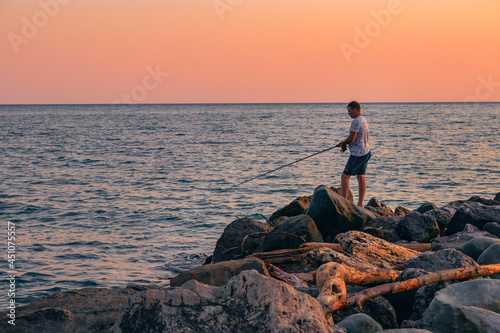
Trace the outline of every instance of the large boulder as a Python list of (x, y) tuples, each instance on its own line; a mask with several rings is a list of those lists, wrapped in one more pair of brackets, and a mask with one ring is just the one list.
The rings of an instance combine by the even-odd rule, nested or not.
[(370, 268), (375, 269), (380, 267), (368, 261), (363, 258), (359, 258), (355, 256), (351, 256), (341, 252), (336, 251), (330, 248), (320, 247), (321, 248), (314, 249), (308, 252), (301, 255), (301, 262), (303, 263), (312, 270), (316, 270), (317, 269), (324, 264), (331, 262), (336, 262), (353, 268), (357, 268), (361, 269), (366, 268)]
[(5, 333), (24, 332), (49, 333), (58, 332), (105, 332), (118, 322), (129, 307), (129, 298), (133, 295), (141, 292), (148, 287), (132, 287), (120, 289), (90, 288), (56, 293), (44, 297), (28, 305), (16, 309), (15, 318), (15, 326), (7, 323), (9, 319), (6, 314), (2, 313), (3, 320), (0, 321), (0, 331)]
[(328, 187), (322, 185), (315, 189), (309, 208), (304, 212), (311, 217), (315, 222), (325, 241), (331, 242), (337, 234), (351, 230), (357, 230), (370, 220), (375, 218), (374, 214), (362, 208), (357, 206), (351, 202), (337, 194)]
[(485, 231), (482, 231), (478, 228), (472, 225), (467, 224), (463, 230), (463, 231), (455, 233), (449, 236), (438, 237), (431, 240), (431, 246), (433, 251), (436, 251), (448, 248), (452, 248), (462, 252), (463, 245), (472, 239), (479, 237), (495, 237), (495, 236)]
[(217, 263), (223, 261), (240, 259), (256, 252), (264, 236), (258, 237), (247, 237), (251, 233), (265, 233), (271, 230), (271, 226), (267, 224), (259, 222), (250, 218), (242, 218), (232, 222), (225, 228), (223, 233), (216, 244), (212, 259), (212, 263)]
[(485, 250), (493, 244), (496, 243), (500, 244), (500, 239), (488, 237), (478, 237), (472, 239), (464, 244), (463, 247), (462, 252), (477, 261), (478, 259)]
[[(477, 315), (488, 310), (496, 314), (500, 313), (500, 280), (478, 279), (454, 284), (436, 293), (435, 297), (426, 311), (423, 316), (424, 327), (433, 332), (445, 333), (464, 332), (495, 332), (495, 330), (486, 331), (486, 329), (488, 319), (495, 323), (495, 318), (488, 318), (488, 314), (484, 316), (485, 321), (483, 324)], [(500, 324), (499, 316), (492, 314), (492, 317), (496, 317), (496, 323)], [(498, 333), (498, 324), (496, 327)]]
[(373, 198), (369, 200), (367, 204), (364, 208), (373, 212), (376, 214), (383, 216), (394, 216), (395, 214), (393, 210), (391, 208), (381, 201), (375, 198)]
[(416, 241), (422, 243), (427, 243), (432, 239), (440, 235), (440, 230), (435, 218), (431, 215), (421, 214), (415, 211), (408, 214), (403, 217), (399, 223), (397, 229), (402, 238), (411, 241)]
[(353, 257), (380, 268), (396, 270), (401, 270), (407, 261), (417, 257), (419, 253), (391, 243), (381, 239), (359, 231), (350, 231), (338, 235), (336, 239), (345, 253), (351, 257)]
[(265, 264), (263, 260), (253, 257), (238, 260), (225, 261), (220, 263), (204, 265), (197, 268), (185, 271), (182, 272), (170, 281), (171, 286), (180, 286), (186, 282), (193, 279), (201, 283), (202, 283), (214, 286), (221, 286), (227, 283), (230, 279), (244, 271), (249, 270), (254, 270), (266, 276), (270, 276)]
[(306, 242), (325, 242), (314, 221), (310, 216), (302, 214), (297, 216), (291, 217), (287, 219), (274, 228), (268, 235), (264, 237), (260, 246), (257, 252), (265, 252), (283, 249), (292, 249), (297, 248), (302, 244)]
[(393, 216), (391, 217), (378, 217), (372, 220), (368, 221), (364, 227), (362, 227), (361, 231), (385, 240), (389, 242), (396, 242), (402, 239), (397, 231), (398, 225), (402, 218), (401, 216)]
[(381, 325), (369, 316), (363, 313), (360, 313), (351, 315), (344, 319), (340, 322), (335, 325), (340, 326), (345, 328), (348, 333), (373, 333), (381, 331), (383, 329)]
[(478, 265), (473, 259), (458, 251), (453, 249), (444, 249), (437, 251), (431, 251), (422, 253), (417, 257), (408, 260), (404, 266), (404, 269), (411, 268), (423, 269), (428, 272), (436, 272), (449, 269), (453, 269), (465, 267), (477, 267)]
[(189, 281), (181, 287), (170, 291), (158, 290), (143, 293), (131, 300), (130, 310), (123, 317), (122, 321), (113, 328), (113, 333), (130, 332), (212, 333), (217, 332), (311, 332), (333, 332), (326, 320), (320, 305), (315, 299), (308, 295), (297, 291), (291, 286), (275, 279), (266, 277), (254, 271), (245, 271), (230, 280), (226, 285), (219, 287), (214, 287), (202, 284), (196, 281)]
[(439, 227), (441, 232), (442, 232), (446, 229), (448, 224), (450, 223), (452, 219), (452, 215), (447, 211), (439, 209), (435, 209), (433, 210), (428, 211), (423, 215), (426, 216), (430, 216), (434, 218), (438, 224)]
[(495, 196), (493, 200), (498, 201), (496, 202), (500, 202), (500, 192), (498, 192)]
[(454, 215), (451, 221), (448, 225), (446, 234), (450, 235), (463, 230), (466, 224), (471, 224), (481, 229), (483, 228), (486, 223), (493, 222), (500, 222), (500, 205), (489, 206), (476, 202), (464, 202)]
[(303, 196), (297, 198), (287, 205), (273, 213), (269, 219), (270, 221), (274, 221), (280, 217), (290, 217), (299, 215), (304, 214), (305, 210), (309, 207), (311, 200), (312, 196)]

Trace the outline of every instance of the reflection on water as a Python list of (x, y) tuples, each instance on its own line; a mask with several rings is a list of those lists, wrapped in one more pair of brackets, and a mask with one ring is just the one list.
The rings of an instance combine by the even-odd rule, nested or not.
[[(232, 185), (334, 145), (347, 134), (350, 123), (343, 104), (247, 104), (236, 105), (40, 106), (0, 106), (2, 166), (0, 196), (1, 221), (16, 221), (18, 249), (16, 265), (19, 272), (19, 302), (29, 302), (41, 295), (61, 290), (91, 286), (122, 286), (132, 283), (166, 284), (157, 277), (171, 277), (183, 270), (200, 265), (213, 250), (216, 241), (226, 225), (238, 216), (247, 216), (262, 220), (260, 213), (268, 216), (300, 195), (310, 195), (318, 184), (337, 185), (349, 154), (331, 151), (291, 166), (227, 191)], [(481, 103), (479, 112), (459, 103), (423, 104), (363, 104), (363, 112), (369, 123), (373, 157), (369, 165), (367, 198), (376, 197), (393, 207), (401, 205), (412, 209), (429, 199), (439, 205), (476, 195), (491, 197), (500, 190), (499, 123), (500, 103)], [(356, 182), (353, 178), (351, 187), (356, 197)]]

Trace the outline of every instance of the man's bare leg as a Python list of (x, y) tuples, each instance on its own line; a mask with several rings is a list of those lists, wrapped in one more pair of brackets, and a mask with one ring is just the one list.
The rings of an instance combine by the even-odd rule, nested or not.
[(341, 179), (341, 196), (347, 199), (348, 194), (349, 190), (349, 182), (350, 176), (343, 173), (342, 172)]
[(359, 194), (358, 203), (357, 205), (360, 207), (363, 207), (363, 201), (365, 196), (366, 190), (366, 179), (365, 175), (357, 175), (359, 190), (358, 189)]

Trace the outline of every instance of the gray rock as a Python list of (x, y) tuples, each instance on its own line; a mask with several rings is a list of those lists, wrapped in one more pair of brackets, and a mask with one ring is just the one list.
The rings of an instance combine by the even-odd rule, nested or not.
[(275, 279), (266, 277), (254, 271), (245, 271), (230, 280), (226, 285), (219, 287), (208, 286), (195, 281), (189, 281), (181, 287), (167, 292), (160, 290), (146, 292), (138, 295), (131, 300), (131, 306), (129, 311), (125, 313), (121, 322), (113, 327), (112, 333), (129, 332), (215, 333), (222, 332), (310, 332), (333, 332), (326, 320), (320, 305), (315, 299), (308, 295), (298, 292), (291, 286)]
[(465, 201), (461, 200), (457, 200), (449, 203), (439, 209), (448, 212), (452, 217), (456, 212), (461, 206), (462, 206)]
[(202, 283), (214, 286), (221, 286), (226, 284), (229, 280), (243, 271), (250, 270), (255, 270), (261, 274), (268, 276), (270, 276), (264, 262), (260, 259), (254, 257), (244, 258), (246, 259), (225, 261), (220, 263), (204, 265), (200, 267), (182, 272), (170, 281), (171, 286), (181, 286), (186, 282), (193, 279), (201, 283)]
[(457, 250), (462, 251), (464, 244), (473, 239), (479, 237), (496, 237), (489, 233), (481, 230), (469, 224), (464, 228), (464, 231), (453, 234), (454, 235), (440, 237), (432, 239), (431, 242), (432, 250), (436, 251), (448, 248), (452, 248)]
[(491, 222), (484, 225), (483, 230), (488, 232), (492, 234), (497, 237), (500, 237), (500, 224), (495, 222)]
[(339, 326), (344, 327), (348, 333), (373, 333), (383, 330), (382, 326), (373, 319), (368, 315), (361, 313), (351, 315), (344, 319), (340, 322), (335, 325)]
[[(338, 324), (340, 322), (353, 314), (362, 313), (371, 317), (385, 329), (396, 328), (398, 327), (395, 310), (389, 301), (382, 296), (378, 296), (363, 303), (362, 309), (357, 308), (353, 308), (336, 311), (332, 314), (334, 322)], [(347, 291), (349, 295), (360, 292), (366, 288), (359, 286), (353, 286), (347, 285)]]
[(331, 242), (337, 234), (350, 230), (357, 230), (369, 221), (376, 217), (370, 212), (357, 206), (334, 192), (328, 187), (322, 185), (315, 189), (309, 208), (304, 212), (311, 217), (315, 222), (325, 241)]
[(310, 216), (302, 214), (297, 216), (291, 217), (277, 226), (263, 238), (262, 242), (257, 252), (265, 252), (283, 249), (292, 249), (297, 248), (302, 244), (306, 242), (324, 242), (323, 238), (316, 225), (314, 220)]
[(443, 210), (439, 209), (434, 209), (436, 210), (431, 210), (424, 213), (424, 215), (431, 216), (435, 219), (438, 224), (439, 227), (441, 232), (445, 230), (446, 229), (448, 224), (451, 222), (452, 216), (448, 211)]
[[(480, 255), (480, 256), (476, 262), (480, 265), (486, 265), (499, 264), (500, 262), (500, 243), (495, 243), (491, 245)], [(491, 275), (490, 278), (496, 279), (500, 279), (500, 274), (495, 274), (497, 275)]]
[(493, 200), (498, 201), (500, 202), (500, 192), (496, 194)]
[(423, 214), (429, 211), (433, 210), (437, 210), (439, 208), (432, 202), (426, 202), (423, 204), (418, 208), (415, 210), (421, 214)]
[(122, 316), (129, 309), (129, 297), (140, 292), (132, 288), (115, 289), (95, 288), (86, 288), (78, 290), (55, 293), (44, 297), (28, 305), (16, 309), (15, 327), (7, 323), (8, 318), (5, 313), (1, 314), (3, 320), (0, 321), (0, 331), (7, 333), (13, 332), (40, 333), (67, 332), (102, 332), (107, 331), (120, 320)]
[(402, 218), (401, 216), (396, 216), (392, 217), (378, 217), (374, 219), (367, 222), (365, 226), (361, 230), (364, 232), (385, 240), (391, 242), (395, 242), (401, 240), (401, 238), (397, 231), (398, 225)]
[[(399, 325), (405, 320), (410, 318), (415, 300), (415, 296), (418, 289), (411, 289), (403, 292), (386, 294), (384, 297), (389, 300), (395, 310), (397, 319)], [(404, 281), (426, 274), (426, 271), (420, 269), (410, 268), (402, 271), (402, 272), (395, 280), (395, 282)]]
[(416, 241), (421, 243), (425, 243), (436, 237), (440, 235), (440, 230), (435, 218), (433, 216), (417, 213), (419, 212), (411, 212), (403, 217), (399, 223), (397, 229), (399, 234), (405, 239), (409, 241)]
[(447, 287), (453, 283), (453, 281), (445, 281), (443, 282), (436, 283), (421, 287), (416, 290), (415, 299), (413, 305), (411, 314), (409, 318), (411, 320), (417, 320), (422, 319), (423, 314), (430, 304), (434, 298), (436, 292), (443, 289)]
[(311, 200), (312, 196), (302, 196), (304, 197), (299, 197), (294, 200), (289, 204), (273, 213), (269, 219), (271, 221), (273, 221), (280, 217), (290, 217), (299, 215), (304, 214), (305, 210), (309, 207)]
[(464, 307), (474, 307), (500, 313), (500, 280), (478, 279), (454, 284), (436, 293), (435, 297), (428, 309), (424, 312), (423, 319), (424, 326), (431, 331), (444, 333), (465, 332), (486, 332), (485, 328), (482, 323), (477, 324), (477, 317), (472, 316), (470, 311), (464, 312)]
[[(370, 199), (366, 206), (364, 208), (382, 216), (395, 216), (395, 214), (393, 210), (388, 206), (384, 203), (375, 198), (371, 198), (373, 199)], [(373, 210), (370, 209), (373, 208)]]
[(442, 250), (425, 252), (414, 258), (408, 260), (403, 269), (414, 268), (422, 269), (428, 272), (435, 272), (443, 270), (460, 268), (465, 267), (477, 267), (478, 265), (473, 259), (458, 251), (453, 249), (444, 249)]
[(254, 253), (258, 248), (263, 238), (264, 237), (246, 237), (250, 234), (250, 230), (255, 233), (264, 233), (270, 231), (271, 226), (267, 224), (259, 222), (250, 218), (243, 218), (240, 220), (236, 220), (231, 223), (225, 228), (223, 233), (216, 244), (212, 259), (212, 263), (217, 263), (223, 261), (240, 259)]
[(453, 217), (451, 221), (448, 225), (446, 234), (449, 235), (463, 230), (466, 224), (471, 224), (481, 229), (483, 228), (486, 223), (493, 222), (500, 222), (500, 205), (491, 206), (487, 206), (483, 204), (475, 202), (465, 202), (456, 212)]
[(400, 206), (397, 206), (394, 211), (396, 216), (403, 216), (411, 212), (410, 210), (404, 207)]
[(462, 252), (477, 261), (483, 252), (491, 245), (495, 243), (500, 243), (500, 239), (488, 237), (476, 237), (467, 242), (463, 245)]
[(500, 201), (493, 200), (477, 196), (473, 196), (466, 201), (471, 202), (478, 202), (488, 206), (500, 205)]
[(491, 333), (496, 333), (500, 332), (500, 314), (495, 312), (476, 307), (470, 306), (464, 306), (461, 310), (466, 319), (470, 322), (481, 328), (484, 332)]

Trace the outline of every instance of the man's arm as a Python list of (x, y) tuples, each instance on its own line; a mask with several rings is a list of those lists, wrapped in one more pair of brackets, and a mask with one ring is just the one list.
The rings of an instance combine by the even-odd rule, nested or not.
[(353, 132), (351, 131), (348, 137), (339, 143), (338, 143), (336, 147), (344, 147), (351, 143), (356, 139), (358, 132)]

